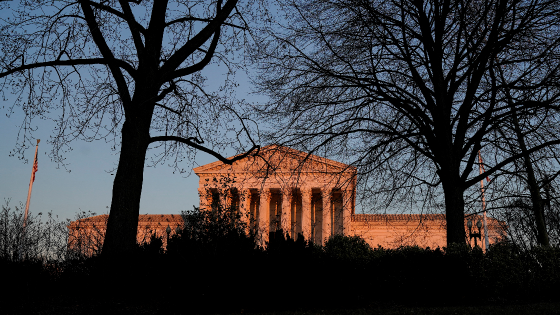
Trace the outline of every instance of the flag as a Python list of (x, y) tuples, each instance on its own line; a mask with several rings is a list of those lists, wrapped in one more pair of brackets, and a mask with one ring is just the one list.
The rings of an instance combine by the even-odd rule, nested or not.
[(35, 178), (35, 174), (38, 170), (38, 159), (36, 155), (35, 158), (32, 171), (32, 182), (34, 182)]

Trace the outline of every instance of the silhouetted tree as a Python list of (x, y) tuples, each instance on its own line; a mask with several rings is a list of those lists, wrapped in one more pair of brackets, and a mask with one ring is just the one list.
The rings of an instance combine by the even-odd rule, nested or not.
[[(549, 134), (557, 135), (559, 130), (556, 119), (549, 119), (556, 116), (558, 110), (547, 105), (536, 108), (529, 112), (525, 111), (519, 112), (516, 105), (534, 101), (546, 101), (547, 96), (543, 97), (539, 94), (543, 92), (539, 89), (534, 90), (526, 88), (522, 90), (516, 89), (509, 89), (509, 83), (506, 77), (508, 75), (504, 69), (498, 68), (499, 82), (504, 86), (503, 93), (504, 101), (510, 106), (510, 121), (505, 123), (500, 133), (501, 137), (499, 141), (503, 144), (507, 144), (507, 148), (501, 148), (511, 155), (521, 154), (521, 158), (513, 164), (516, 170), (512, 173), (529, 193), (529, 199), (531, 203), (532, 215), (537, 243), (549, 247), (550, 243), (545, 221), (545, 203), (550, 204), (550, 196), (543, 198), (541, 194), (543, 189), (549, 194), (552, 181), (560, 174), (554, 161), (560, 156), (557, 147), (551, 147), (542, 152), (530, 153), (527, 147), (538, 145), (541, 140), (534, 137), (545, 137)], [(547, 176), (551, 169), (555, 170), (555, 175), (551, 177)], [(519, 203), (523, 199), (518, 199), (522, 195), (518, 195), (514, 203)], [(538, 128), (541, 132), (535, 133)]]
[[(492, 194), (489, 201), (492, 205), (489, 210), (494, 218), (505, 222), (506, 234), (507, 238), (519, 246), (530, 248), (536, 245), (542, 245), (546, 246), (558, 244), (559, 218), (557, 195), (558, 188), (556, 180), (560, 174), (558, 167), (558, 159), (559, 155), (557, 147), (551, 147), (544, 150), (524, 155), (522, 159), (515, 161), (509, 169), (502, 169), (500, 178), (493, 179), (492, 188)], [(519, 120), (512, 119), (512, 128), (516, 128), (509, 137), (505, 132), (503, 135), (504, 151), (511, 152), (526, 152), (524, 148), (527, 142), (532, 143), (534, 139), (525, 136), (524, 130), (532, 125), (522, 127)], [(528, 119), (523, 119), (527, 123)]]
[[(389, 201), (399, 198), (432, 197), (442, 191), (445, 207), (448, 243), (465, 243), (465, 191), (487, 176), (498, 172), (523, 156), (560, 142), (555, 134), (537, 128), (526, 131), (542, 136), (524, 151), (508, 155), (501, 151), (500, 132), (505, 122), (510, 122), (513, 112), (505, 96), (505, 90), (526, 94), (525, 99), (516, 98), (513, 103), (517, 113), (527, 115), (544, 107), (555, 108), (558, 100), (558, 2), (548, 0), (495, 0), (489, 1), (449, 0), (403, 1), (359, 0), (311, 1), (288, 0), (279, 2), (286, 15), (278, 24), (271, 23), (262, 28), (259, 50), (255, 57), (261, 63), (260, 86), (273, 100), (260, 111), (272, 122), (276, 121), (283, 131), (272, 136), (277, 142), (304, 148), (311, 152), (322, 150), (358, 166), (363, 187), (386, 196)], [(479, 150), (495, 159), (485, 159), (486, 170), (484, 174), (473, 173)], [(557, 119), (556, 112), (550, 111), (541, 119)], [(504, 76), (497, 75), (500, 68)]]
[[(506, 239), (516, 246), (524, 249), (529, 250), (537, 245), (541, 245), (538, 238), (538, 229), (536, 225), (535, 215), (532, 202), (529, 195), (514, 199), (512, 196), (502, 207), (493, 210), (493, 217), (504, 222)], [(557, 201), (553, 200), (550, 206), (546, 205), (543, 209), (543, 214), (550, 246), (558, 246), (560, 243), (560, 208)]]
[(67, 222), (62, 222), (49, 211), (44, 221), (42, 213), (29, 216), (25, 230), (23, 228), (23, 219), (25, 206), (21, 204), (12, 208), (9, 203), (10, 200), (6, 200), (1, 206), (0, 215), (0, 260), (7, 261), (19, 261), (23, 260), (42, 261), (43, 263), (61, 261), (68, 258), (68, 253), (67, 249), (68, 241), (68, 235), (66, 225)]
[[(225, 163), (231, 163), (246, 156), (258, 147), (250, 137), (242, 119), (235, 111), (235, 104), (225, 95), (218, 95), (204, 89), (205, 77), (200, 73), (207, 65), (216, 60), (225, 65), (230, 76), (237, 66), (232, 60), (232, 53), (243, 46), (247, 27), (236, 0), (192, 1), (77, 1), (32, 2), (2, 2), (1, 39), (0, 77), (3, 95), (10, 90), (17, 95), (16, 105), (22, 107), (26, 116), (22, 128), (29, 133), (31, 118), (47, 116), (52, 113), (57, 126), (52, 140), (54, 157), (58, 159), (73, 139), (80, 138), (89, 141), (102, 138), (115, 143), (115, 147), (120, 147), (120, 156), (113, 186), (111, 207), (103, 253), (109, 255), (124, 255), (131, 252), (135, 244), (144, 166), (148, 147), (154, 143), (159, 143), (162, 160), (170, 156), (177, 164), (194, 149), (208, 153)], [(215, 149), (228, 143), (217, 133), (224, 120), (229, 132), (233, 125), (238, 126), (237, 139), (229, 142), (245, 153), (229, 160), (220, 155)], [(235, 86), (235, 82), (227, 80), (223, 92)], [(29, 135), (26, 133), (22, 150)]]
[[(557, 161), (560, 156), (559, 146), (550, 146), (536, 152), (529, 152), (528, 148), (538, 146), (544, 138), (553, 139), (560, 131), (557, 123), (558, 115), (558, 108), (546, 103), (548, 96), (542, 96), (543, 90), (526, 87), (522, 89), (508, 87), (512, 86), (508, 80), (510, 73), (502, 67), (497, 69), (495, 77), (491, 78), (496, 85), (502, 86), (496, 96), (509, 106), (509, 119), (503, 121), (502, 126), (499, 130), (494, 145), (500, 149), (494, 152), (502, 158), (519, 155), (519, 159), (499, 170), (499, 178), (494, 178), (491, 187), (491, 197), (489, 201), (494, 204), (496, 215), (502, 220), (516, 227), (507, 229), (516, 234), (521, 230), (529, 233), (529, 228), (518, 228), (527, 223), (526, 220), (531, 219), (530, 226), (535, 230), (525, 236), (528, 239), (536, 238), (526, 244), (538, 244), (546, 246), (550, 244), (545, 217), (545, 207), (550, 211), (551, 194), (551, 188), (555, 185), (554, 181), (560, 173)], [(530, 111), (519, 109), (519, 105), (529, 102), (541, 102), (541, 106), (535, 106)], [(532, 215), (522, 215), (527, 209), (531, 209)], [(504, 209), (513, 211), (518, 213), (504, 213)], [(528, 203), (532, 205), (527, 208)]]

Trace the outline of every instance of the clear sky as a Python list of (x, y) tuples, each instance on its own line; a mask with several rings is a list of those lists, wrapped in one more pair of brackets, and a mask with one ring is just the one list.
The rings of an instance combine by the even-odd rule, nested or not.
[[(90, 211), (100, 214), (108, 213), (111, 201), (112, 185), (119, 152), (111, 150), (110, 145), (101, 140), (92, 142), (76, 141), (71, 152), (64, 155), (68, 164), (67, 169), (57, 168), (57, 164), (51, 161), (48, 154), (52, 147), (46, 142), (53, 131), (53, 125), (50, 121), (36, 120), (39, 130), (35, 133), (40, 140), (38, 156), (39, 161), (30, 204), (30, 211), (35, 214), (40, 212), (45, 213), (51, 211), (61, 219), (72, 218), (80, 211)], [(193, 210), (193, 205), (198, 206), (198, 177), (193, 173), (189, 175), (173, 173), (173, 168), (166, 165), (157, 165), (157, 167), (145, 167), (143, 187), (140, 209), (140, 214), (179, 214), (182, 210)], [(15, 156), (8, 156), (15, 145), (24, 112), (18, 107), (10, 118), (6, 118), (7, 108), (13, 102), (0, 100), (0, 188), (0, 201), (5, 204), (4, 200), (11, 199), (10, 206), (13, 207), (26, 201), (35, 147), (29, 148), (25, 153), (26, 163)], [(236, 97), (261, 101), (265, 98), (250, 95), (250, 85), (245, 75), (238, 75), (241, 85)], [(185, 162), (180, 166), (187, 170), (191, 170), (193, 166), (203, 165), (217, 160), (213, 157), (201, 151), (193, 163)], [(234, 151), (219, 152), (226, 156), (235, 155)], [(211, 77), (213, 69), (208, 69), (205, 73)]]
[[(35, 123), (38, 128), (34, 135), (42, 140), (39, 146), (39, 161), (30, 204), (30, 211), (35, 214), (40, 212), (45, 213), (51, 211), (61, 219), (72, 218), (80, 211), (91, 211), (99, 214), (108, 213), (110, 206), (113, 180), (119, 152), (112, 151), (109, 145), (102, 140), (93, 142), (77, 141), (73, 143), (73, 151), (64, 155), (68, 164), (67, 169), (57, 167), (57, 164), (51, 161), (48, 154), (52, 148), (47, 141), (54, 131), (54, 123), (36, 119)], [(33, 161), (35, 147), (30, 147), (25, 153), (26, 162), (21, 160), (16, 156), (10, 156), (10, 151), (14, 149), (17, 140), (19, 129), (24, 117), (21, 108), (15, 108), (14, 114), (7, 118), (8, 108), (13, 104), (12, 100), (0, 100), (0, 198), (2, 203), (9, 199), (11, 208), (26, 201)], [(145, 167), (140, 213), (167, 214), (177, 214), (184, 210), (193, 210), (193, 205), (198, 206), (198, 177), (194, 174), (173, 174), (173, 168), (166, 165), (158, 165), (158, 167)], [(250, 95), (251, 86), (246, 76), (238, 73), (236, 79), (240, 87), (236, 92), (238, 98), (262, 103), (265, 98)], [(205, 153), (198, 153), (195, 161), (186, 161), (180, 166), (186, 170), (190, 170), (194, 167), (216, 161), (215, 158)], [(210, 78), (209, 82), (218, 82), (223, 70), (218, 67), (207, 67), (202, 74)], [(231, 151), (219, 152), (225, 156), (232, 156), (237, 152)], [(0, 17), (9, 12), (0, 10)]]
[[(52, 147), (47, 141), (53, 133), (54, 127), (52, 121), (35, 119), (33, 124), (39, 128), (33, 135), (41, 140), (38, 153), (39, 161), (30, 204), (30, 211), (34, 214), (41, 212), (45, 214), (50, 211), (61, 219), (73, 219), (79, 211), (89, 211), (100, 214), (109, 213), (115, 169), (118, 162), (119, 152), (111, 150), (111, 146), (102, 140), (91, 142), (75, 141), (72, 146), (73, 150), (63, 156), (68, 164), (67, 169), (61, 168), (48, 157)], [(21, 160), (16, 156), (10, 156), (10, 151), (14, 149), (24, 116), (23, 110), (16, 107), (10, 118), (5, 117), (13, 103), (7, 94), (8, 100), (0, 100), (0, 202), (5, 205), (10, 200), (9, 206), (13, 208), (21, 203), (25, 206), (31, 173), (35, 146), (30, 146), (25, 153), (25, 160)], [(191, 210), (199, 204), (198, 191), (198, 176), (191, 172), (173, 174), (174, 168), (166, 165), (158, 165), (154, 167), (145, 167), (140, 214), (177, 214), (185, 210)], [(238, 73), (236, 80), (240, 88), (235, 91), (238, 98), (256, 102), (265, 102), (265, 97), (250, 95), (251, 85), (246, 75)], [(180, 167), (188, 171), (194, 167), (217, 161), (214, 157), (199, 151), (194, 161), (183, 162)], [(209, 78), (208, 83), (218, 85), (222, 83), (220, 79), (225, 69), (213, 66), (203, 70), (203, 75)], [(218, 152), (227, 157), (234, 155), (239, 152), (225, 151)], [(4, 18), (9, 10), (0, 10), (0, 17)], [(50, 118), (57, 118), (55, 111)], [(151, 157), (148, 151), (147, 160)]]

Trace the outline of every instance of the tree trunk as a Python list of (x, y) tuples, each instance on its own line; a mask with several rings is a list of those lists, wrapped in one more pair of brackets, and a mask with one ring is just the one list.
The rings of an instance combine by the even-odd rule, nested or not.
[(143, 180), (143, 175), (146, 152), (149, 144), (149, 130), (150, 124), (136, 119), (127, 118), (122, 129), (122, 142), (119, 162), (113, 186), (111, 207), (107, 227), (105, 239), (102, 252), (103, 256), (116, 257), (121, 257), (130, 256), (136, 245), (136, 240), (139, 210)]
[(513, 115), (512, 118), (513, 123), (519, 146), (523, 157), (523, 163), (525, 170), (527, 173), (527, 184), (529, 188), (532, 203), (532, 207), (535, 218), (535, 223), (537, 231), (537, 244), (545, 246), (549, 246), (549, 240), (544, 217), (544, 204), (540, 192), (540, 188), (535, 176), (533, 165), (530, 158), (530, 154), (528, 153), (524, 137), (519, 124), (515, 107), (511, 105)]
[(444, 192), (446, 211), (447, 237), (447, 246), (449, 247), (452, 243), (461, 244), (465, 244), (466, 238), (464, 220), (464, 202), (463, 189), (460, 184), (461, 182), (458, 175), (457, 178), (446, 181), (442, 180), (442, 183)]
[(539, 245), (549, 246), (549, 239), (546, 227), (544, 216), (544, 203), (540, 194), (540, 189), (537, 181), (535, 177), (534, 170), (528, 156), (524, 156), (524, 162), (528, 177), (527, 183), (529, 187), (532, 202), (532, 206), (535, 217), (535, 221), (537, 232), (537, 241)]
[[(460, 169), (462, 152), (454, 147), (452, 135), (453, 131), (446, 117), (451, 117), (450, 112), (443, 112), (440, 116), (436, 116), (434, 131), (439, 141), (433, 145), (433, 151), (437, 158), (437, 163), (440, 167), (438, 174), (441, 181), (444, 193), (446, 218), (447, 248), (452, 244), (466, 244), (466, 239), (464, 217), (464, 209), (465, 205), (464, 198), (464, 182), (461, 178), (461, 173)], [(443, 108), (450, 108), (450, 106), (440, 106)], [(461, 138), (464, 139), (464, 132)]]

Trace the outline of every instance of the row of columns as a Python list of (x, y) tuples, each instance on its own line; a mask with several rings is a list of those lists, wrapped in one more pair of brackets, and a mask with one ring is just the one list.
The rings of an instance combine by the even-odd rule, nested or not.
[[(258, 191), (258, 212), (255, 205), (254, 213), (257, 213), (255, 220), (257, 231), (257, 237), (260, 245), (264, 246), (269, 240), (269, 236), (271, 225), (270, 217), (271, 211), (272, 190), (280, 190), (281, 194), (281, 201), (280, 228), (291, 237), (295, 238), (297, 235), (290, 235), (297, 230), (292, 227), (292, 216), (296, 215), (298, 205), (294, 202), (296, 199), (296, 190), (290, 188), (286, 189), (270, 188), (263, 188), (261, 189), (242, 189), (238, 190), (239, 198), (238, 211), (247, 224), (251, 226), (251, 206), (253, 194), (252, 191)], [(322, 205), (321, 232), (321, 243), (323, 244), (331, 236), (335, 222), (333, 196), (334, 191), (342, 194), (342, 223), (342, 232), (345, 236), (350, 234), (350, 224), (353, 205), (353, 190), (337, 190), (335, 191), (331, 188), (323, 189), (317, 188), (314, 190), (320, 190)], [(313, 188), (299, 188), (301, 196), (301, 232), (306, 240), (310, 240), (312, 236), (312, 202)], [(219, 201), (222, 206), (231, 207), (233, 200), (233, 195), (231, 189), (225, 189), (212, 191), (207, 188), (199, 188), (200, 209), (210, 209), (212, 201), (215, 197), (215, 193), (219, 194)], [(316, 217), (314, 222), (318, 221)]]

